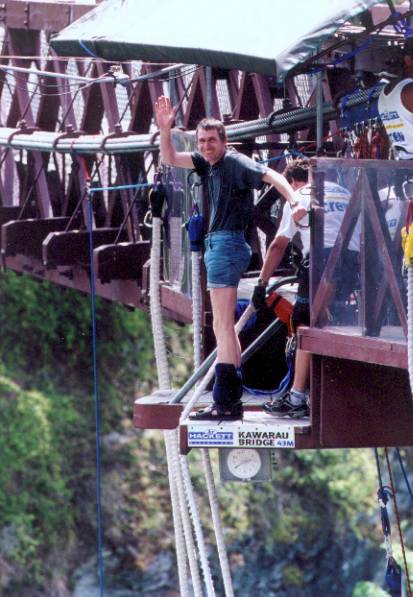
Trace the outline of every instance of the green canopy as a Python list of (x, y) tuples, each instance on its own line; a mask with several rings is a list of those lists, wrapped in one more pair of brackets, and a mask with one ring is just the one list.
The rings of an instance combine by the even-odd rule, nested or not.
[(81, 56), (91, 54), (111, 61), (140, 60), (151, 62), (195, 64), (260, 73), (283, 79), (290, 70), (319, 49), (320, 45), (350, 18), (377, 4), (378, 0), (260, 0), (256, 3), (251, 0), (209, 0), (204, 3), (185, 0), (159, 0), (154, 4), (145, 0), (106, 0), (81, 18), (63, 30), (51, 40), (52, 47), (60, 55)]

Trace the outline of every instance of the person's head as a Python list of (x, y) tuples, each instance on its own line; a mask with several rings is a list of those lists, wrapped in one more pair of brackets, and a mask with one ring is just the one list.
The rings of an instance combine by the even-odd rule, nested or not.
[(296, 190), (301, 187), (308, 183), (309, 175), (309, 169), (310, 167), (309, 160), (304, 158), (297, 158), (288, 164), (283, 173), (283, 174), (294, 190)]
[(202, 156), (212, 165), (219, 161), (221, 159), (225, 152), (227, 144), (227, 138), (225, 128), (222, 122), (213, 118), (205, 118), (198, 123), (196, 130), (196, 140), (198, 149)]
[(384, 71), (379, 73), (390, 80), (398, 78), (413, 77), (413, 38), (407, 38), (402, 46), (390, 46), (386, 52), (386, 57)]
[(402, 51), (403, 59), (404, 72), (405, 76), (412, 77), (413, 75), (413, 38), (409, 36), (406, 40)]

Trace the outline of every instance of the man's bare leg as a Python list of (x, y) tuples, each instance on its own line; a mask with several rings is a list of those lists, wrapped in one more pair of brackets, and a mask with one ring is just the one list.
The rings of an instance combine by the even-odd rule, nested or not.
[(239, 368), (241, 361), (241, 350), (239, 340), (235, 331), (235, 311), (237, 296), (237, 289), (232, 287), (227, 287), (223, 288), (212, 288), (210, 291), (211, 302), (213, 315), (213, 327), (217, 345), (217, 362), (231, 364)]
[(295, 390), (299, 392), (304, 393), (308, 389), (309, 385), (309, 375), (310, 367), (311, 353), (304, 351), (300, 349), (297, 349), (295, 359), (295, 369), (294, 378), (292, 386), (292, 390)]
[(243, 410), (241, 401), (242, 391), (242, 379), (240, 373), (237, 369), (240, 365), (241, 357), (240, 343), (236, 334), (234, 324), (237, 289), (230, 287), (216, 288), (210, 290), (213, 315), (213, 326), (217, 344), (217, 363), (215, 369), (215, 381), (213, 389), (213, 404), (189, 417), (200, 420), (230, 420), (241, 419)]

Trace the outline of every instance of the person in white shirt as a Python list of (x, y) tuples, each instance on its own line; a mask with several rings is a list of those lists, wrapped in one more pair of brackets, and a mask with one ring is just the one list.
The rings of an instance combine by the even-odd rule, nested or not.
[(405, 43), (402, 53), (402, 61), (393, 65), (394, 75), (400, 76), (385, 86), (381, 91), (378, 100), (378, 109), (380, 118), (384, 126), (392, 148), (395, 159), (413, 159), (413, 38), (408, 38)]
[[(310, 325), (309, 294), (309, 267), (310, 229), (307, 214), (298, 224), (293, 221), (291, 207), (285, 203), (281, 222), (275, 238), (269, 247), (261, 270), (259, 279), (251, 301), (256, 309), (264, 308), (265, 304), (265, 289), (273, 272), (278, 266), (290, 241), (299, 233), (301, 241), (304, 259), (299, 272), (299, 286), (292, 317), (293, 328), (297, 329), (300, 325)], [(298, 348), (296, 353), (294, 379), (291, 389), (285, 396), (278, 396), (272, 401), (263, 406), (266, 411), (277, 416), (288, 416), (294, 418), (308, 417), (309, 413), (308, 394), (309, 380), (310, 354)], [(334, 245), (351, 195), (349, 191), (335, 182), (324, 181), (324, 258), (326, 259)], [(343, 251), (337, 268), (339, 277), (335, 299), (339, 302), (347, 298), (356, 285), (359, 268), (360, 226), (358, 222), (347, 248)], [(308, 181), (309, 173), (309, 160), (295, 160), (286, 169), (284, 174), (294, 190), (294, 199), (303, 207), (309, 210), (311, 199), (311, 189)]]

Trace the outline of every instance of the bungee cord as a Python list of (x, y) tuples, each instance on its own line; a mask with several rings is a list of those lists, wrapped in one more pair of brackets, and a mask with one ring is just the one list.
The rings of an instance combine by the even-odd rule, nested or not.
[[(186, 558), (188, 558), (195, 597), (202, 597), (202, 588), (198, 565), (196, 560), (194, 543), (183, 478), (182, 468), (179, 457), (179, 450), (176, 430), (164, 431), (168, 471), (168, 475), (171, 481), (171, 499), (174, 521), (180, 520), (174, 527), (179, 581), (181, 595), (188, 595), (188, 583), (186, 567)], [(152, 237), (150, 277), (150, 304), (151, 322), (154, 339), (154, 343), (159, 385), (160, 389), (166, 391), (170, 389), (170, 382), (167, 359), (166, 345), (163, 330), (159, 288), (160, 276), (161, 244), (161, 229), (162, 223), (161, 216), (163, 200), (157, 196), (158, 203), (155, 211), (155, 201), (152, 202)], [(155, 180), (155, 186), (152, 193), (159, 193), (160, 189)]]
[(92, 196), (89, 191), (90, 191), (91, 178), (87, 168), (86, 161), (81, 159), (80, 164), (83, 170), (86, 186), (84, 195), (88, 200), (88, 220), (87, 224), (89, 235), (90, 280), (91, 300), (92, 328), (92, 350), (93, 372), (93, 389), (95, 409), (95, 442), (96, 464), (96, 487), (97, 509), (98, 545), (98, 561), (99, 587), (100, 597), (104, 597), (105, 583), (105, 572), (103, 554), (103, 533), (102, 516), (101, 493), (101, 464), (100, 441), (100, 404), (97, 369), (97, 338), (96, 315), (95, 293), (94, 264), (93, 254), (94, 250), (93, 241), (93, 215)]
[[(195, 185), (191, 185), (191, 192), (193, 204), (192, 213), (188, 226), (191, 252), (191, 281), (193, 332), (194, 366), (194, 371), (198, 370), (201, 365), (202, 355), (202, 307), (201, 284), (201, 250), (202, 242), (203, 218), (200, 214), (195, 198)], [(219, 507), (218, 497), (213, 474), (209, 450), (202, 447), (201, 458), (207, 490), (218, 554), (226, 597), (233, 597), (234, 595), (228, 558), (225, 543)]]

